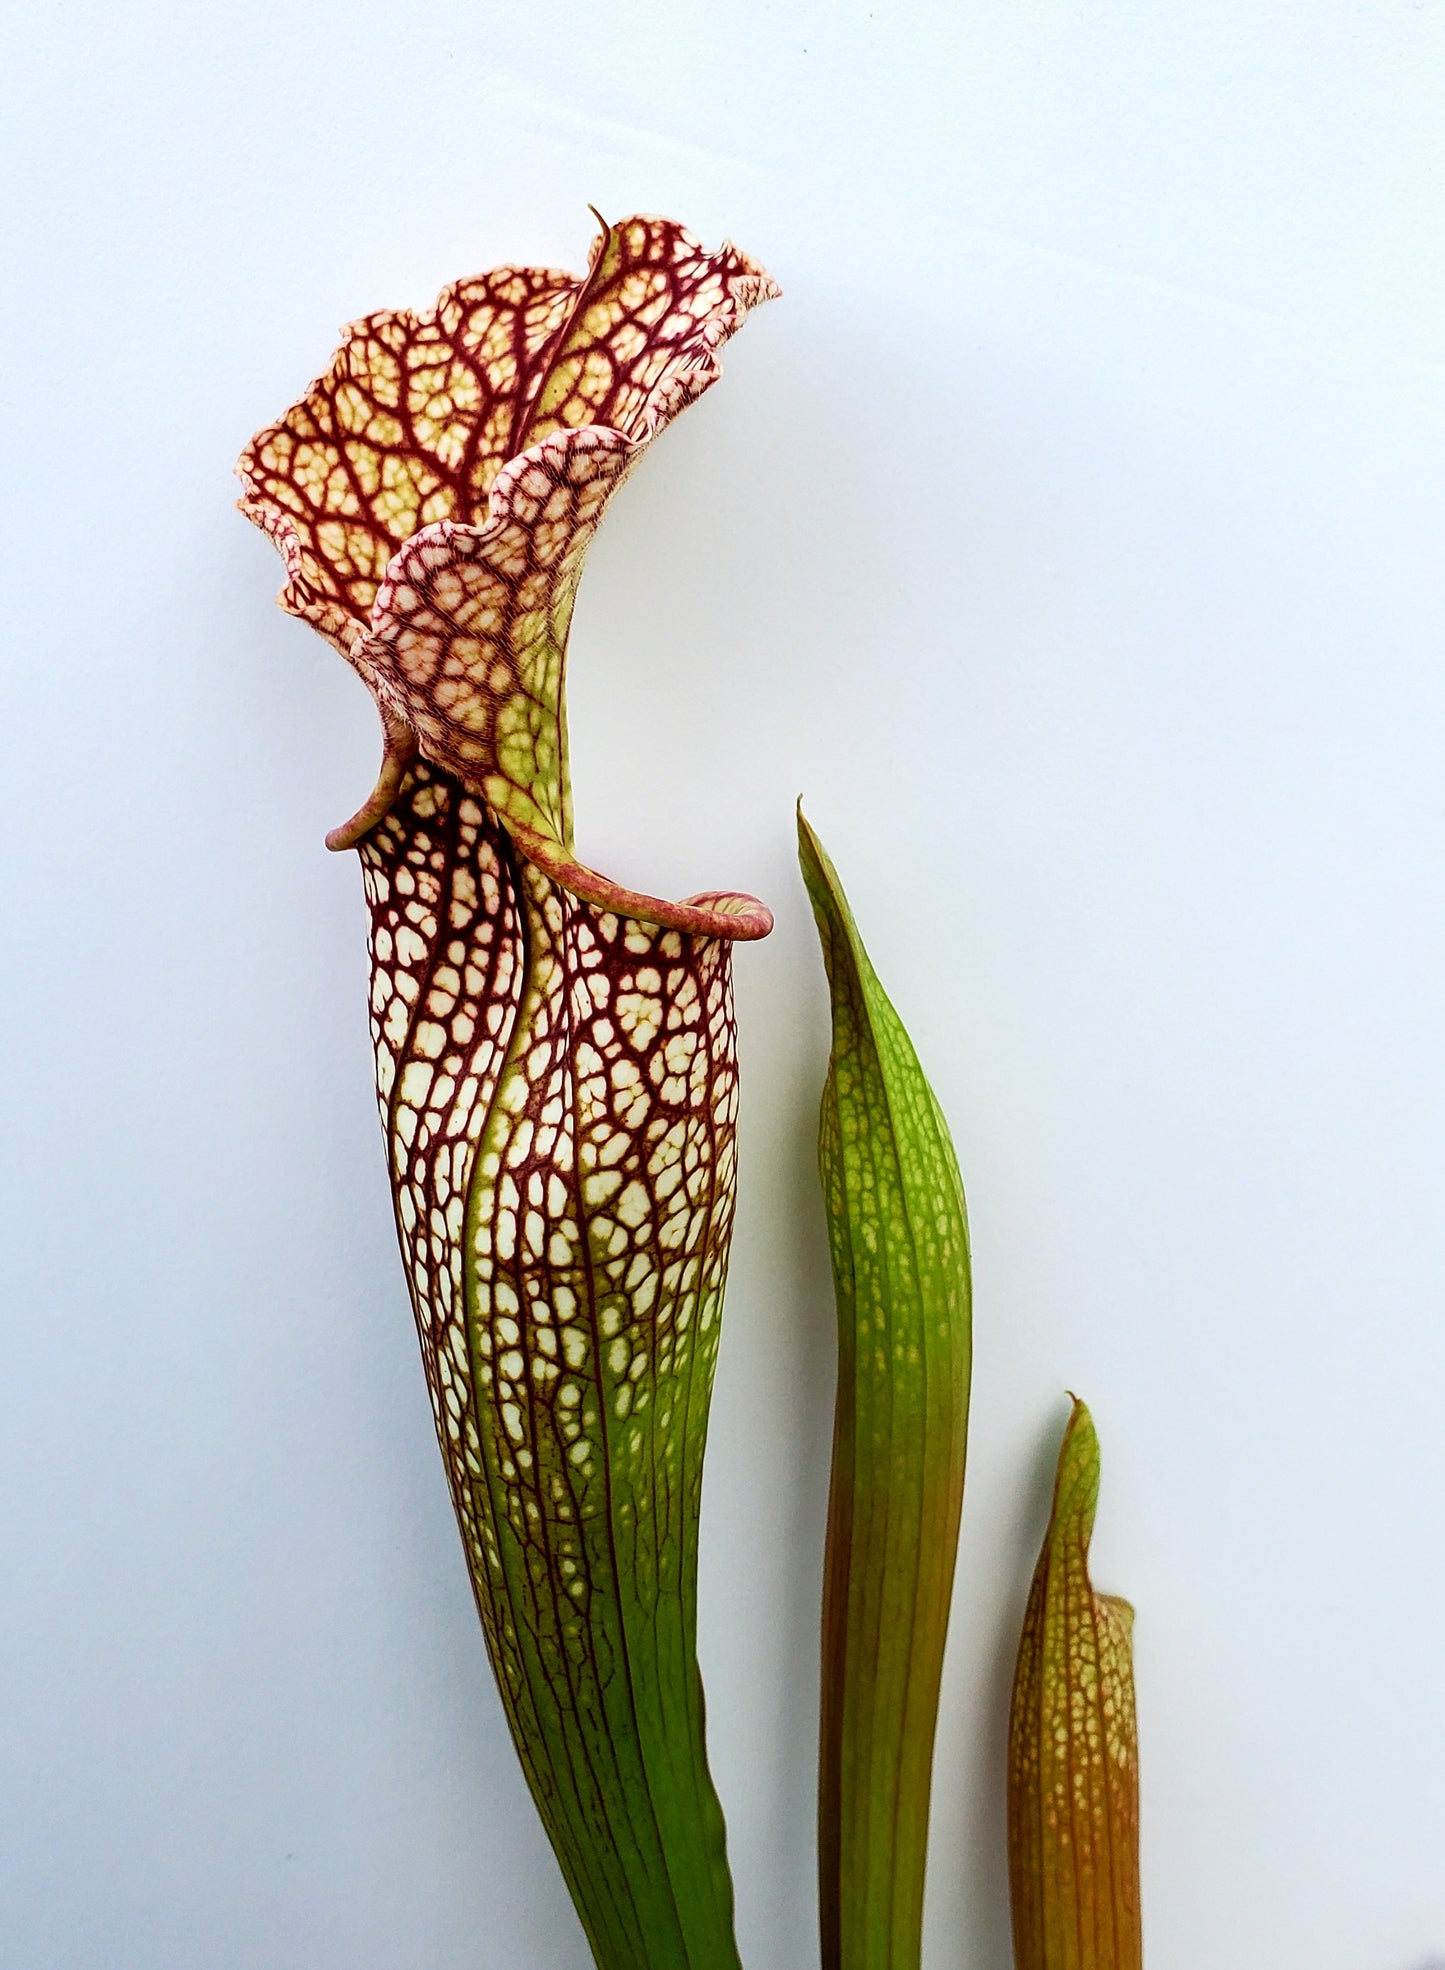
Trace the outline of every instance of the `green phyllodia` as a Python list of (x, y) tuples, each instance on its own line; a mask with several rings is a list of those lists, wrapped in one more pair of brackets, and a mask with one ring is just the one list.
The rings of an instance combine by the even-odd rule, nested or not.
[(753, 897), (711, 892), (674, 904), (633, 892), (580, 864), (574, 852), (562, 686), (567, 635), (584, 555), (608, 499), (664, 424), (717, 379), (719, 347), (775, 285), (731, 246), (712, 254), (673, 222), (637, 218), (603, 229), (586, 276), (509, 266), (447, 288), (428, 313), (386, 312), (352, 325), (327, 373), (242, 455), (243, 510), (272, 536), (288, 569), (282, 604), (322, 632), (365, 679), (380, 709), (386, 751), (375, 793), (329, 843), (359, 847), (371, 916), (372, 1016), (378, 1086), (399, 1234), (445, 1466), (491, 1659), (524, 1769), (598, 1962), (606, 1970), (737, 1970), (723, 1819), (708, 1771), (695, 1643), (696, 1543), (705, 1434), (734, 1204), (737, 1077), (730, 969), (732, 942), (767, 935), (772, 917)]
[(963, 1492), (971, 1360), (971, 1274), (965, 1199), (949, 1132), (904, 1028), (871, 966), (832, 863), (800, 813), (800, 857), (822, 944), (832, 1005), (832, 1051), (821, 1111), (820, 1160), (838, 1312), (839, 1366), (824, 1589), (819, 1827), (823, 1970), (916, 1970), (919, 1965), (934, 1736)]

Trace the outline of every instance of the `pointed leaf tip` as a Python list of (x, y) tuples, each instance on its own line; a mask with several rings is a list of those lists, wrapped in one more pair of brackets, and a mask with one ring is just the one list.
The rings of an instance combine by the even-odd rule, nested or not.
[(918, 1970), (933, 1743), (963, 1486), (971, 1347), (969, 1247), (963, 1191), (949, 1132), (906, 1031), (872, 968), (834, 866), (798, 806), (799, 853), (822, 944), (832, 1007), (832, 1052), (821, 1110), (820, 1159), (838, 1313), (839, 1371), (823, 1609), (823, 1708), (820, 1748), (819, 1855), (823, 1970)]
[(1134, 1609), (1120, 1598), (1094, 1593), (1087, 1560), (1101, 1483), (1098, 1435), (1086, 1404), (1075, 1397), (1058, 1460), (1050, 1521), (1032, 1583), (1017, 1663), (1011, 1712), (1008, 1775), (1008, 1838), (1016, 1970), (1141, 1970), (1138, 1765), (1131, 1636)]

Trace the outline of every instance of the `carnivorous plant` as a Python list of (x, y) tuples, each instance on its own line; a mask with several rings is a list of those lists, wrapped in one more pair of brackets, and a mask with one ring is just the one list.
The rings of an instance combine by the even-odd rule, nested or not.
[[(718, 378), (718, 349), (776, 285), (731, 245), (712, 253), (674, 222), (636, 217), (602, 229), (585, 275), (509, 265), (446, 288), (430, 310), (380, 312), (350, 326), (327, 371), (242, 453), (243, 508), (284, 556), (283, 607), (320, 631), (366, 682), (380, 711), (384, 754), (374, 791), (327, 842), (359, 851), (370, 918), (372, 1044), (396, 1219), (442, 1456), (487, 1646), (522, 1766), (601, 1970), (740, 1970), (722, 1812), (709, 1774), (696, 1646), (697, 1539), (704, 1445), (734, 1207), (737, 1091), (731, 948), (772, 929), (769, 910), (744, 893), (711, 890), (674, 903), (639, 893), (581, 863), (574, 845), (563, 685), (569, 630), (584, 557), (609, 499), (665, 424)], [(934, 1732), (962, 1500), (971, 1368), (971, 1268), (964, 1194), (948, 1129), (905, 1030), (873, 971), (832, 864), (800, 814), (799, 852), (828, 970), (833, 1030), (819, 1147), (838, 1312), (839, 1368), (825, 1578), (818, 1832), (823, 1970), (919, 1970)], [(1137, 1767), (1127, 1607), (1092, 1594), (1086, 1562), (1098, 1484), (1098, 1438), (1078, 1403), (1064, 1441), (1049, 1530), (1030, 1596), (1015, 1684), (1009, 1754), (1009, 1850), (1018, 1970), (1139, 1970)]]
[(583, 558), (609, 499), (665, 424), (718, 378), (718, 349), (775, 284), (732, 246), (712, 253), (672, 221), (636, 218), (603, 228), (585, 275), (510, 265), (448, 287), (427, 312), (382, 312), (350, 326), (328, 370), (241, 457), (242, 510), (272, 537), (287, 567), (281, 605), (316, 628), (358, 671), (380, 708), (385, 752), (375, 791), (328, 843), (359, 848), (371, 918), (372, 1034), (397, 1224), (444, 1462), (486, 1641), (526, 1775), (599, 1964), (611, 1970), (737, 1970), (722, 1816), (708, 1771), (695, 1643), (696, 1541), (704, 1441), (734, 1203), (737, 1080), (730, 969), (733, 942), (766, 936), (772, 917), (752, 896), (710, 891), (676, 904), (638, 893), (580, 863), (574, 850), (562, 678)]

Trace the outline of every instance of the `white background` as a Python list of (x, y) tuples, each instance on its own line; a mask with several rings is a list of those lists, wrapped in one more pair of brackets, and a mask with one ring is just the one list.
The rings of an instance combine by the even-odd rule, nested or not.
[(1445, 1953), (1445, 1048), (1445, 9), (1438, 0), (1022, 0), (728, 5), (78, 1), (12, 10), (5, 40), (4, 675), (0, 1452), (0, 1964), (37, 1970), (584, 1970), (586, 1952), (505, 1739), (450, 1520), (392, 1233), (369, 1075), (359, 875), (320, 838), (370, 787), (377, 743), (366, 693), (315, 635), (272, 608), (280, 562), (231, 509), (233, 456), (327, 361), (340, 322), (507, 258), (583, 266), (598, 206), (663, 211), (756, 254), (787, 290), (729, 349), (726, 380), (656, 446), (594, 549), (572, 640), (572, 724), (581, 849), (598, 867), (661, 894), (738, 884), (775, 905), (776, 936), (738, 955), (745, 1080), (743, 1196), (709, 1456), (701, 1637), (748, 1970), (815, 1962), (811, 1843), (818, 1603), (833, 1323), (811, 1154), (826, 1005), (790, 836), (801, 789), (953, 1123), (975, 1222), (978, 1366), (964, 1538), (941, 1724), (927, 1942), (928, 1970), (1006, 1970), (1001, 1749), (1009, 1665), (1069, 1385), (1092, 1401), (1107, 1460), (1095, 1578), (1137, 1602), (1150, 1970), (1414, 1970)]

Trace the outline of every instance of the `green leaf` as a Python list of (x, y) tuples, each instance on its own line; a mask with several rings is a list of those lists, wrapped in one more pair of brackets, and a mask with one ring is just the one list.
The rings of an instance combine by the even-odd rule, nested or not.
[(1009, 1858), (1016, 1970), (1140, 1970), (1142, 1957), (1140, 1902), (1138, 1760), (1131, 1638), (1133, 1611), (1127, 1602), (1094, 1593), (1087, 1563), (1101, 1479), (1098, 1437), (1086, 1405), (1076, 1399), (1060, 1452), (1051, 1518), (1029, 1596), (1013, 1691), (1008, 1770)]
[(817, 922), (830, 988), (834, 1040), (821, 1113), (820, 1158), (838, 1310), (839, 1366), (823, 1609), (819, 1830), (823, 1970), (916, 1970), (920, 1956), (933, 1743), (964, 1480), (971, 1350), (971, 1285), (965, 1200), (950, 1134), (906, 1032), (871, 967), (832, 863), (799, 812), (800, 860)]

